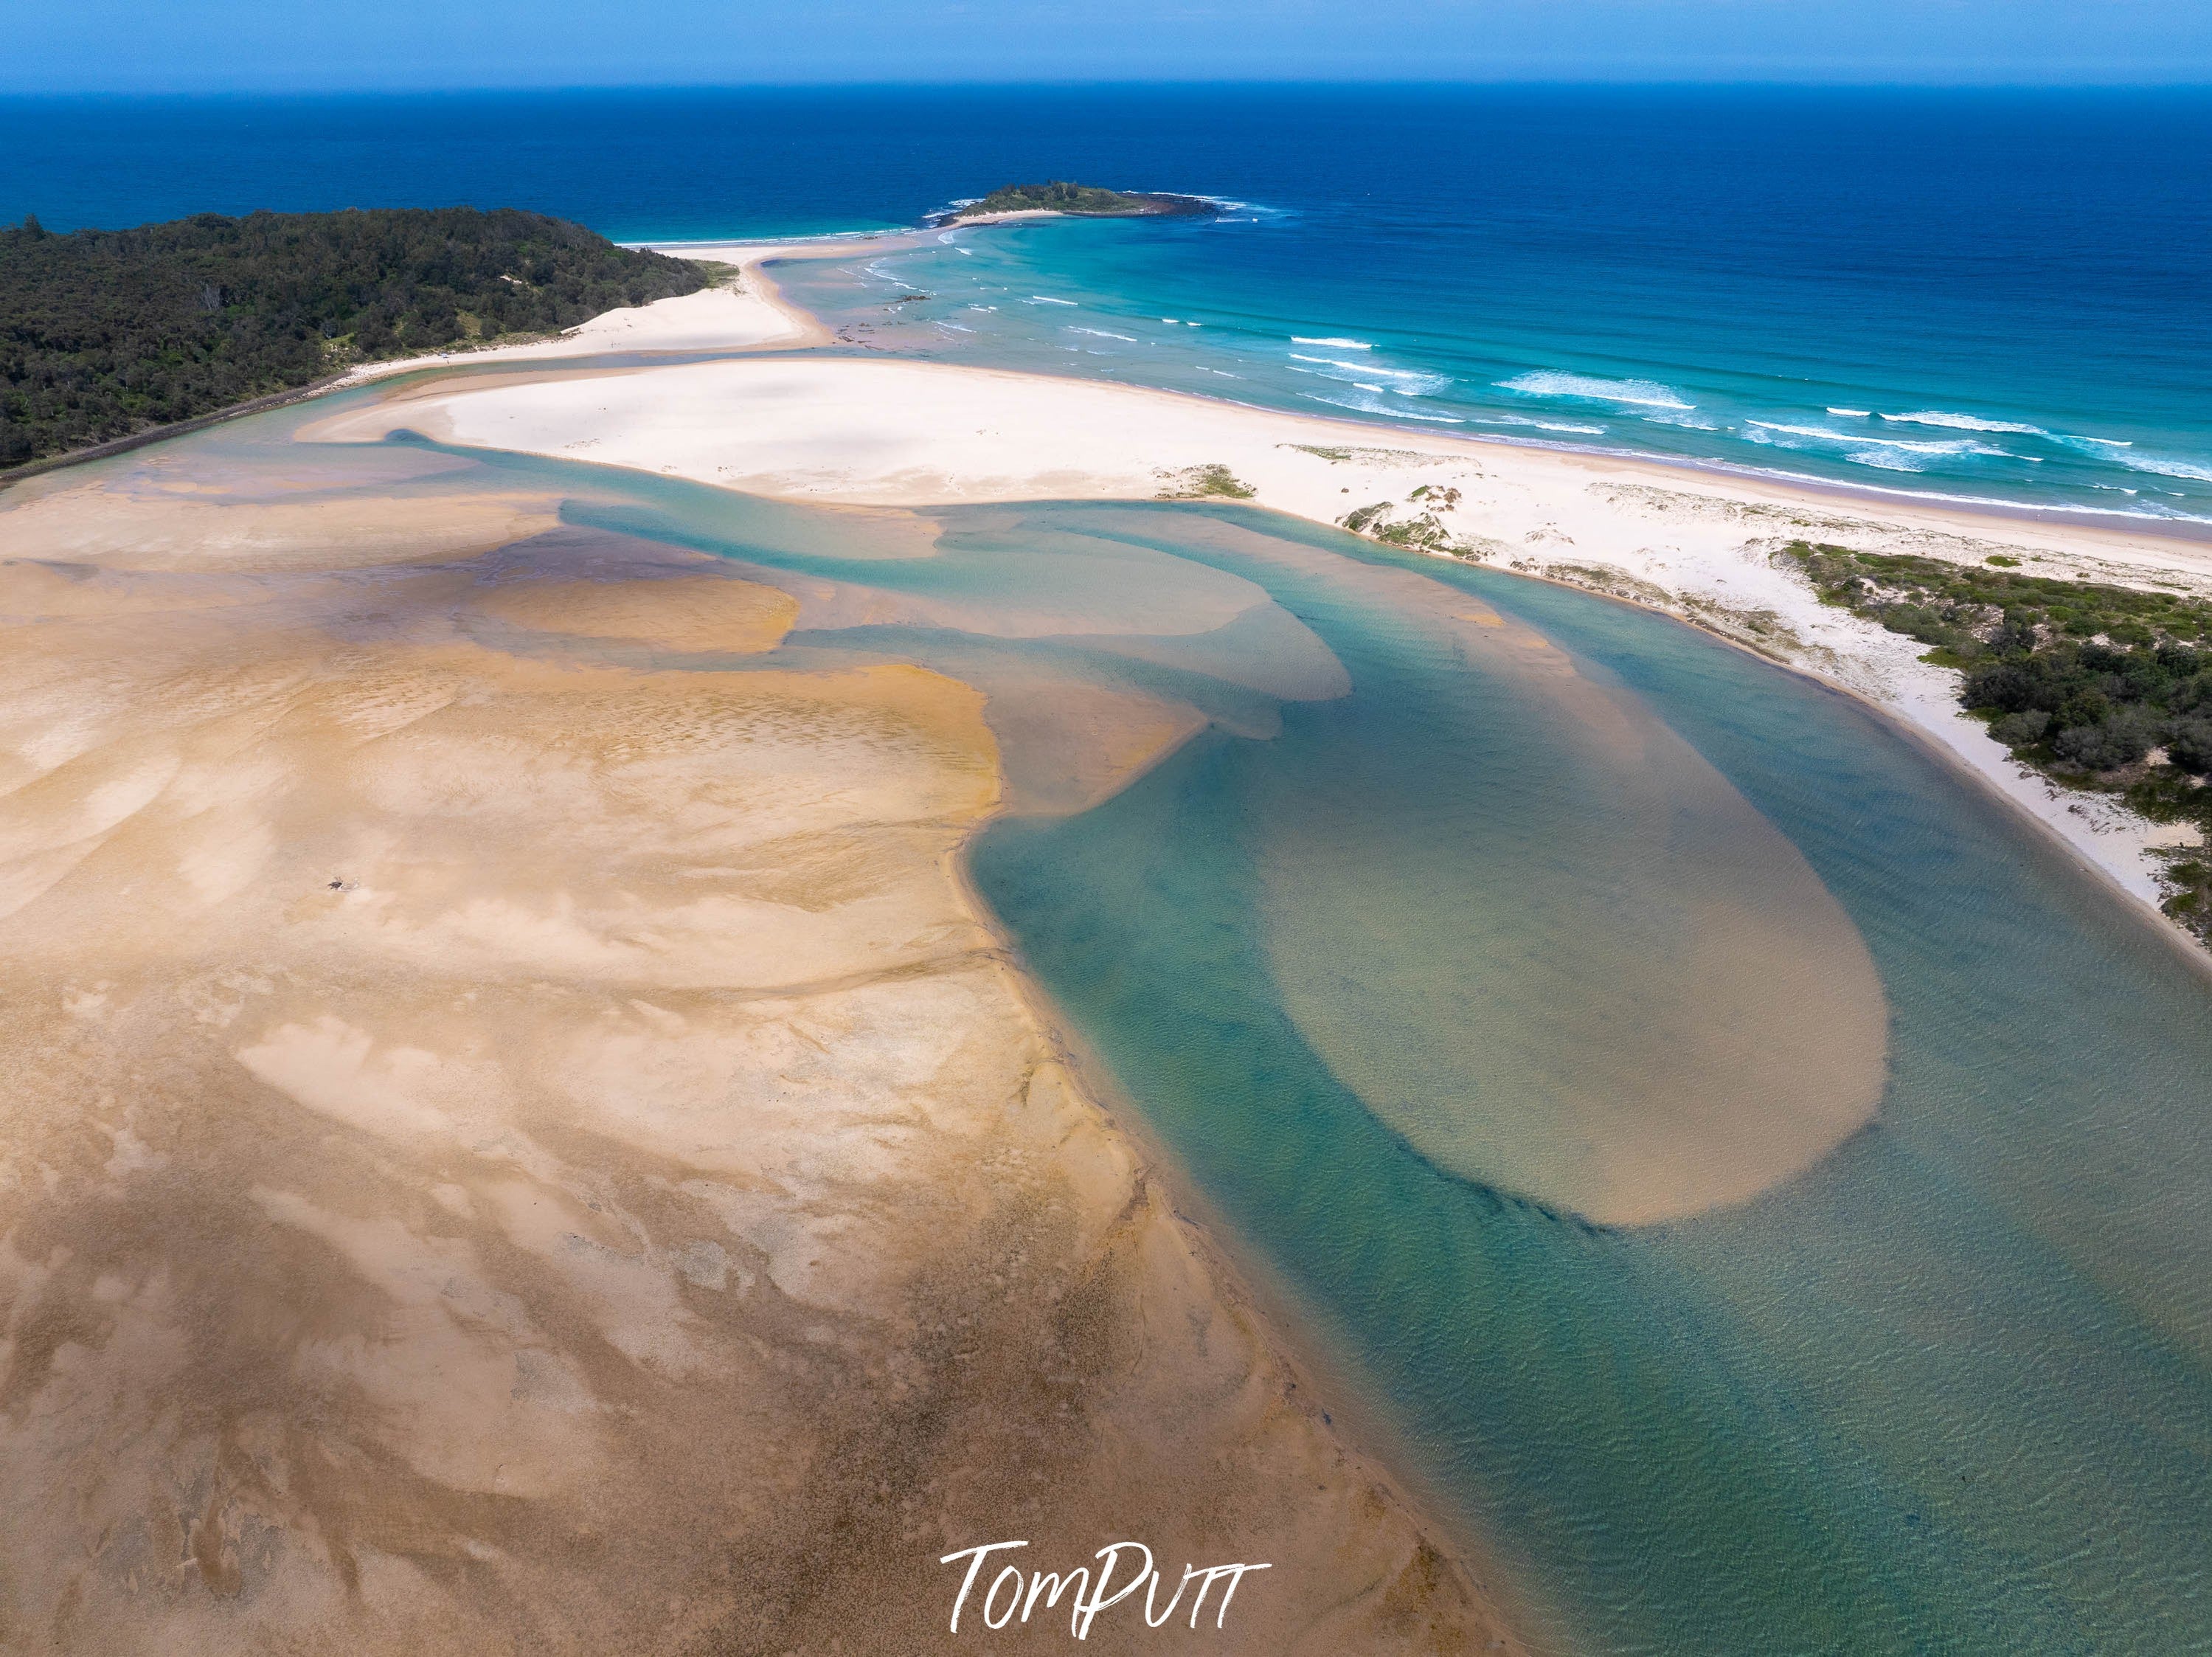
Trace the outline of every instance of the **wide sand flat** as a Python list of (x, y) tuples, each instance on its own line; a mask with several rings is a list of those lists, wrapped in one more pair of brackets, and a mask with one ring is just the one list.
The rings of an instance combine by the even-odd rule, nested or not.
[[(1504, 1636), (1465, 1576), (1308, 1409), (1253, 1318), (1068, 1074), (954, 880), (953, 851), (1004, 789), (976, 691), (909, 667), (795, 673), (748, 666), (791, 623), (793, 600), (670, 549), (557, 528), (550, 497), (353, 492), (243, 501), (155, 455), (125, 472), (56, 477), (0, 504), (0, 1049), (8, 1081), (0, 1130), (0, 1466), (15, 1498), (0, 1525), (8, 1648), (77, 1653), (920, 1652), (945, 1645), (950, 1549), (1017, 1536), (1062, 1569), (1125, 1536), (1148, 1541), (1166, 1564), (1267, 1557), (1215, 1643), (1253, 1654), (1472, 1650)], [(1091, 1646), (1154, 1649), (1139, 1622), (1107, 1617)], [(1067, 1638), (1058, 1617), (1003, 1642), (1030, 1649)]]

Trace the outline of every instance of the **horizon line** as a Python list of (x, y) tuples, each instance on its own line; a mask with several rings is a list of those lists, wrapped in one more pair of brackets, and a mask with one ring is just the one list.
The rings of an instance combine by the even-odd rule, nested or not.
[(2212, 92), (2212, 67), (2183, 76), (2048, 79), (1832, 75), (1500, 75), (1413, 77), (1375, 76), (1200, 76), (1153, 77), (1013, 76), (938, 79), (897, 77), (677, 80), (434, 82), (287, 87), (272, 84), (144, 87), (86, 86), (55, 89), (0, 87), (0, 101), (29, 102), (90, 99), (260, 99), (295, 101), (321, 98), (677, 93), (1072, 89), (1124, 90), (1217, 88), (1365, 89), (1751, 90), (1941, 92)]

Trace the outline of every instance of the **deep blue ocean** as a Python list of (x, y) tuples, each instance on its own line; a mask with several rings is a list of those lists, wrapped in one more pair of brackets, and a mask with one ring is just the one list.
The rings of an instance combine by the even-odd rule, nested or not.
[(0, 220), (35, 211), (50, 228), (128, 225), (198, 211), (458, 203), (520, 205), (574, 217), (619, 240), (665, 241), (890, 228), (1005, 181), (1053, 176), (1206, 194), (1238, 205), (1210, 221), (1053, 224), (974, 233), (893, 259), (797, 273), (815, 301), (858, 314), (918, 290), (886, 344), (934, 355), (1058, 368), (1420, 429), (1646, 452), (1881, 487), (2212, 523), (2212, 92), (1268, 86), (703, 91), (0, 101)]

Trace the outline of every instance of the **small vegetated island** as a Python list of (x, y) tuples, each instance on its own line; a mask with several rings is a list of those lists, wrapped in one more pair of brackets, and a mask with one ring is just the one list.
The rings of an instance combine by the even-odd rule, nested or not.
[(1202, 198), (1173, 194), (1130, 192), (1065, 181), (1003, 186), (979, 200), (963, 204), (933, 220), (939, 225), (1017, 213), (1048, 213), (1070, 216), (1112, 217), (1205, 215), (1217, 210), (1215, 204)]
[[(2212, 600), (2019, 572), (2017, 560), (1995, 554), (1984, 568), (1908, 555), (1878, 555), (1799, 541), (1784, 550), (1802, 565), (1821, 597), (1930, 646), (1927, 659), (1964, 670), (1960, 703), (1989, 721), (1990, 734), (2018, 758), (2062, 784), (2117, 793), (2153, 820), (2191, 822), (2212, 837)], [(2171, 859), (2166, 912), (2212, 943), (2212, 862), (2199, 850)]]
[(125, 230), (48, 233), (33, 218), (0, 229), (0, 470), (195, 417), (266, 395), (298, 389), (350, 364), (562, 330), (608, 310), (698, 290), (712, 278), (696, 263), (621, 248), (582, 226), (537, 213), (458, 208), (197, 216)]

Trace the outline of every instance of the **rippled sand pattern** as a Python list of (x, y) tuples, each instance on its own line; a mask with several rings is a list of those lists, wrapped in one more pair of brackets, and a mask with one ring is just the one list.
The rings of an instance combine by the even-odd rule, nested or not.
[(1260, 920), (1286, 1010), (1336, 1075), (1426, 1156), (1456, 1173), (1603, 1224), (1652, 1224), (1744, 1201), (1809, 1167), (1874, 1118), (1885, 1081), (1886, 999), (1857, 929), (1798, 852), (1729, 782), (1637, 698), (1599, 681), (1536, 630), (1420, 576), (1223, 529), (1206, 543), (1294, 572), (1301, 594), (1366, 618), (1389, 646), (1359, 662), (1360, 699), (1314, 710), (1278, 785), (1261, 790), (1254, 842), (1267, 899)]

